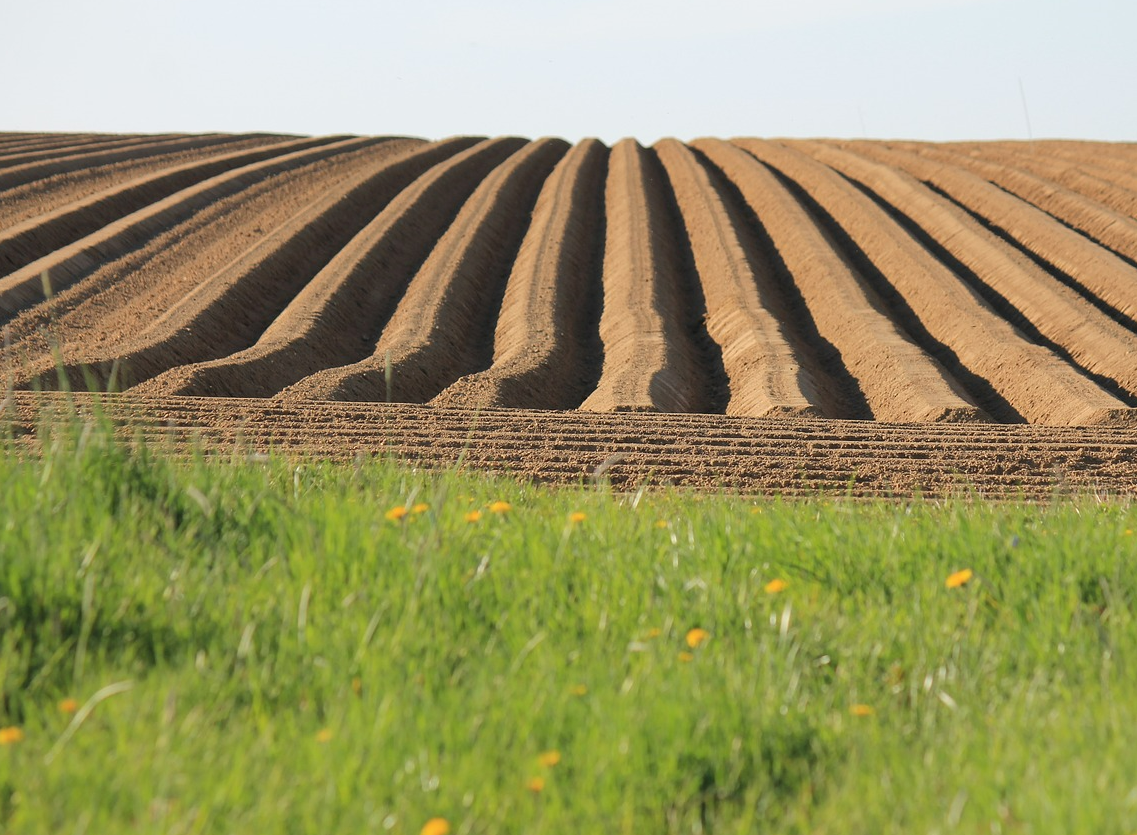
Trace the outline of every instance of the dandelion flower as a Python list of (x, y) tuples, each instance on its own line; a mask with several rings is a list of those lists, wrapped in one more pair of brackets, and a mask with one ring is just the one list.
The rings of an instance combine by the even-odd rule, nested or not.
[(692, 653), (685, 651), (681, 651), (678, 655), (679, 661), (686, 663), (690, 662), (694, 659), (694, 655)]
[(540, 765), (547, 768), (551, 768), (557, 765), (561, 759), (561, 755), (559, 751), (554, 749), (541, 753), (538, 757), (538, 761)]
[(430, 507), (427, 503), (420, 502), (415, 504), (412, 508), (412, 514), (419, 515), (428, 511)]
[(474, 523), (479, 521), (482, 517), (482, 513), (476, 509), (465, 514), (465, 521), (469, 523)]
[(711, 635), (707, 630), (700, 628), (693, 628), (686, 633), (686, 642), (689, 647), (694, 649), (699, 647), (710, 639)]
[(513, 508), (508, 502), (497, 500), (488, 505), (489, 512), (499, 515), (507, 513)]
[(587, 515), (583, 512), (578, 511), (570, 514), (569, 519), (571, 523), (578, 524), (583, 522), (587, 519)]
[(655, 522), (654, 525), (657, 528), (662, 529), (667, 529), (670, 525), (667, 520), (660, 519)]
[(325, 728), (317, 732), (315, 737), (317, 742), (322, 743), (327, 743), (332, 739), (333, 735), (332, 730)]
[(391, 521), (398, 521), (407, 515), (407, 508), (401, 505), (393, 507), (386, 512), (385, 517)]
[(569, 691), (572, 695), (577, 696), (583, 696), (587, 694), (588, 690), (587, 686), (583, 684), (578, 684), (572, 686)]
[(0, 747), (17, 743), (24, 739), (24, 734), (21, 728), (12, 726), (14, 727), (8, 727), (0, 728)]
[(867, 717), (875, 714), (875, 710), (872, 706), (865, 704), (855, 704), (849, 707), (849, 711), (853, 716), (862, 717)]
[(79, 702), (73, 698), (63, 698), (58, 704), (58, 708), (62, 713), (69, 714), (75, 713), (79, 707)]
[(645, 634), (645, 638), (652, 639), (658, 637), (662, 634), (662, 630), (659, 628), (650, 628)]
[(968, 583), (973, 577), (973, 571), (969, 568), (955, 572), (948, 576), (945, 583), (946, 587), (950, 589), (960, 587)]
[(767, 594), (775, 594), (785, 590), (788, 586), (788, 582), (780, 578), (776, 578), (768, 582), (764, 587), (764, 589)]
[(447, 819), (439, 817), (435, 817), (426, 822), (420, 831), (420, 835), (448, 835), (451, 831), (451, 827)]
[(543, 777), (537, 776), (529, 779), (526, 783), (526, 788), (530, 791), (536, 794), (542, 792), (545, 786), (545, 781)]

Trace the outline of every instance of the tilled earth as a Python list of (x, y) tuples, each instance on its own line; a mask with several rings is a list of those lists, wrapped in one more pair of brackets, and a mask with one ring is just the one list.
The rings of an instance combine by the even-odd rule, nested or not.
[(717, 140), (569, 144), (558, 139), (238, 136), (0, 135), (0, 399), (22, 434), (40, 397), (29, 390), (57, 387), (61, 370), (73, 384), (126, 389), (111, 409), (122, 421), (172, 441), (340, 457), (383, 453), (433, 466), (463, 464), (561, 482), (603, 475), (618, 484), (679, 483), (767, 492), (907, 493), (961, 489), (1038, 496), (1069, 488), (1131, 492), (1137, 407), (1137, 145), (1082, 142), (967, 143)]

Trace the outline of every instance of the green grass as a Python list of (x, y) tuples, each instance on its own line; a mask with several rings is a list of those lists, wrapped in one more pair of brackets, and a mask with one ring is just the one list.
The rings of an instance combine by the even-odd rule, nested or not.
[[(344, 466), (280, 461), (173, 461), (110, 443), (97, 431), (52, 444), (43, 458), (0, 456), (0, 725), (23, 736), (0, 747), (0, 832), (371, 832), (418, 833), (429, 818), (444, 817), (455, 833), (819, 832), (1126, 833), (1137, 830), (1137, 627), (1134, 623), (1137, 510), (1076, 500), (1041, 506), (934, 503), (771, 502), (677, 492), (619, 495), (600, 488), (546, 489), (472, 476), (415, 473), (384, 463)], [(947, 575), (966, 567), (976, 576), (962, 588), (946, 589)], [(389, 521), (388, 510), (422, 503), (430, 509)], [(693, 650), (685, 637), (696, 626), (712, 637)], [(537, 761), (548, 750), (561, 753), (556, 766)], [(495, 499), (511, 503), (507, 514), (487, 510)], [(789, 583), (783, 592), (765, 591), (773, 578)], [(63, 699), (77, 699), (78, 713), (59, 709)]]

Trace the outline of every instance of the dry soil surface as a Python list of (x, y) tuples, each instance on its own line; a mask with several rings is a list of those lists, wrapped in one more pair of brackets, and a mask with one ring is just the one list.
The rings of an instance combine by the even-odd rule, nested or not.
[(974, 487), (983, 492), (1041, 494), (1066, 487), (1131, 492), (1137, 424), (1137, 145), (1078, 142), (929, 143), (750, 139), (566, 144), (562, 139), (239, 136), (0, 135), (0, 397), (18, 435), (25, 432), (40, 389), (93, 386), (126, 389), (111, 410), (124, 422), (173, 439), (343, 457), (381, 452), (432, 465), (463, 463), (548, 480), (590, 479), (597, 470), (615, 482), (721, 485), (762, 492), (842, 491), (865, 494)]

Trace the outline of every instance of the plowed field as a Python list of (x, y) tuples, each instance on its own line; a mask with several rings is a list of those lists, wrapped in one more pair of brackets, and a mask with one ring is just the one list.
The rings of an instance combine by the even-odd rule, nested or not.
[(1066, 485), (1110, 491), (1133, 491), (1137, 420), (1137, 146), (1080, 142), (933, 144), (869, 141), (662, 140), (654, 145), (465, 137), (435, 141), (390, 137), (0, 135), (0, 366), (17, 432), (25, 432), (40, 401), (26, 390), (58, 387), (61, 368), (73, 384), (126, 389), (110, 409), (125, 422), (169, 438), (342, 456), (381, 451), (429, 464), (463, 462), (553, 480), (576, 480), (600, 470), (618, 483), (673, 482), (792, 492), (840, 489), (865, 494), (972, 486), (984, 492), (1041, 494)]

